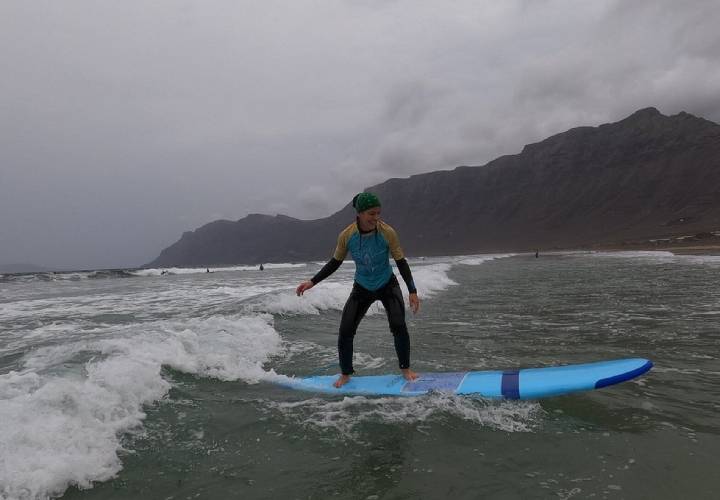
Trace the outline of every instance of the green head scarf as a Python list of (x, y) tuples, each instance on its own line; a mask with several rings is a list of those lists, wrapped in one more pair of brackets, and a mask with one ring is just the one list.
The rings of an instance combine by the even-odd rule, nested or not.
[(377, 195), (369, 192), (363, 192), (356, 195), (353, 199), (353, 206), (358, 213), (365, 211), (369, 209), (381, 206), (381, 203)]

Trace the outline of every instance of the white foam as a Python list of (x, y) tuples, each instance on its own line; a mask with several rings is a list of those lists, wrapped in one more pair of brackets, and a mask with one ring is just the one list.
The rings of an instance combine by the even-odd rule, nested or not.
[[(355, 351), (353, 357), (353, 364), (355, 368), (361, 371), (376, 370), (387, 365), (385, 358), (378, 357), (362, 352)], [(334, 358), (338, 358), (336, 352)], [(336, 369), (339, 370), (339, 365)]]
[(329, 360), (337, 358), (337, 349), (334, 347), (326, 347), (311, 341), (301, 340), (294, 340), (292, 341), (285, 341), (283, 348), (284, 350), (284, 359), (286, 362), (297, 357), (304, 358), (309, 353), (326, 358)]
[(120, 352), (133, 357), (138, 357), (168, 366), (184, 372), (224, 380), (242, 380), (249, 383), (256, 383), (261, 380), (275, 379), (272, 372), (265, 371), (262, 365), (268, 361), (270, 356), (279, 352), (281, 348), (281, 338), (272, 325), (272, 316), (265, 315), (235, 318), (231, 318), (219, 316), (176, 323), (149, 337), (143, 336), (129, 344), (125, 342), (117, 343), (112, 340), (105, 341), (102, 346), (104, 354)]
[[(448, 277), (447, 273), (453, 266), (447, 263), (440, 263), (423, 266), (416, 266), (412, 271), (413, 277), (418, 293), (421, 298), (427, 298), (432, 296), (447, 289), (451, 286), (457, 285), (457, 283)], [(407, 296), (407, 290), (403, 280), (399, 280), (403, 289)]]
[(298, 297), (293, 289), (288, 289), (284, 291), (264, 296), (250, 306), (253, 310), (282, 315), (316, 315), (325, 310), (342, 310), (353, 285), (349, 282), (339, 282), (326, 280), (307, 291), (302, 296)]
[(273, 328), (271, 315), (258, 316), (216, 317), (128, 325), (94, 333), (96, 338), (35, 349), (24, 360), (24, 371), (0, 376), (0, 422), (13, 424), (0, 426), (0, 498), (41, 498), (60, 495), (70, 484), (89, 488), (92, 482), (110, 479), (122, 468), (119, 457), (120, 435), (139, 427), (145, 417), (143, 406), (163, 398), (171, 385), (160, 376), (163, 365), (188, 373), (225, 380), (242, 380), (250, 384), (265, 380), (276, 382), (288, 379), (262, 367), (271, 357), (282, 351), (280, 335)]
[(118, 434), (137, 427), (145, 416), (141, 405), (161, 398), (167, 391), (169, 384), (159, 377), (159, 368), (139, 361), (111, 359), (100, 364), (88, 366), (87, 378), (63, 377), (42, 377), (35, 373), (18, 374), (13, 372), (0, 377), (0, 394), (4, 395), (0, 409), (0, 421), (13, 424), (0, 426), (0, 495), (4, 498), (44, 498), (60, 495), (70, 484), (88, 489), (92, 482), (110, 479), (122, 468), (117, 452), (120, 448)]
[(0, 320), (9, 321), (16, 321), (20, 319), (27, 319), (45, 316), (64, 316), (70, 313), (75, 315), (92, 314), (98, 314), (103, 306), (98, 304), (97, 297), (74, 297), (70, 296), (45, 299), (32, 299), (6, 303), (3, 306), (0, 310)]
[(76, 319), (87, 318), (94, 318), (101, 314), (124, 314), (145, 317), (156, 315), (177, 314), (184, 315), (218, 302), (217, 298), (224, 299), (229, 297), (236, 301), (243, 300), (277, 290), (282, 287), (271, 283), (260, 285), (246, 283), (241, 286), (227, 286), (223, 285), (200, 287), (191, 282), (174, 286), (168, 289), (151, 288), (133, 293), (129, 301), (127, 293), (99, 293), (80, 296), (67, 296), (21, 300), (4, 304), (0, 311), (0, 321), (17, 322), (22, 320), (29, 321), (42, 317), (53, 320), (71, 318)]
[[(294, 289), (287, 289), (281, 292), (267, 294), (248, 306), (254, 311), (285, 315), (316, 315), (323, 311), (332, 310), (342, 310), (352, 289), (352, 278), (348, 276), (338, 280), (325, 280), (304, 293), (301, 297), (296, 296)], [(452, 266), (446, 263), (421, 266), (414, 266), (413, 276), (418, 292), (422, 298), (429, 298), (451, 286), (458, 285), (446, 275)], [(368, 310), (368, 315), (377, 314), (383, 310), (381, 303), (377, 302)], [(404, 281), (399, 279), (406, 301), (408, 293)]]
[(280, 287), (272, 286), (258, 286), (244, 285), (242, 286), (217, 286), (209, 289), (205, 289), (202, 293), (203, 297), (226, 296), (229, 296), (235, 299), (242, 300), (272, 292), (278, 289)]
[(296, 402), (268, 402), (269, 409), (277, 411), (294, 422), (302, 422), (307, 428), (330, 429), (337, 431), (342, 437), (359, 438), (359, 428), (368, 421), (394, 425), (414, 425), (442, 421), (450, 417), (459, 418), (480, 425), (508, 432), (532, 432), (537, 415), (543, 412), (538, 402), (506, 401), (494, 401), (442, 394), (434, 394), (429, 396), (400, 398), (394, 397), (372, 398), (361, 396), (345, 397), (341, 400), (329, 400), (325, 398), (312, 398)]
[(463, 265), (477, 266), (482, 264), (493, 260), (512, 257), (518, 255), (514, 253), (506, 253), (504, 254), (484, 254), (472, 256), (465, 256), (461, 258), (457, 263)]
[[(286, 362), (297, 357), (302, 357), (310, 353), (315, 357), (320, 359), (321, 365), (314, 374), (326, 374), (339, 373), (338, 356), (336, 347), (323, 346), (317, 343), (299, 340), (293, 341), (284, 343), (284, 361)], [(359, 371), (374, 370), (387, 366), (387, 361), (385, 358), (373, 356), (367, 353), (354, 351), (353, 364)]]
[(60, 323), (52, 322), (54, 323), (43, 324), (30, 330), (21, 327), (3, 332), (3, 340), (0, 344), (0, 354), (27, 350), (29, 344), (39, 344), (49, 342), (55, 342), (59, 337), (67, 341), (75, 337), (78, 332), (86, 333), (90, 330), (83, 330), (83, 324), (72, 322), (64, 322)]

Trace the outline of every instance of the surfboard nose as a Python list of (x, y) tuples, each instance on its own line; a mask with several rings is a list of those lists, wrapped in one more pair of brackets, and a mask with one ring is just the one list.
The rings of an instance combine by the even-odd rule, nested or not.
[(595, 387), (597, 389), (629, 380), (639, 376), (649, 371), (654, 366), (651, 360), (640, 358), (627, 361), (634, 361), (641, 365), (624, 373), (601, 379), (596, 382)]

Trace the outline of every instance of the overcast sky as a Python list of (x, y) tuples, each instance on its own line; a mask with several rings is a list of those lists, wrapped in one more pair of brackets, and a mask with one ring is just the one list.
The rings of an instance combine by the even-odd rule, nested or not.
[(342, 208), (355, 192), (390, 178), (466, 165), (480, 165), (571, 127), (616, 121), (643, 107), (654, 106), (666, 115), (686, 111), (720, 123), (720, 3), (716, 0), (421, 1), (359, 0), (354, 1), (130, 0), (1, 0), (0, 5), (0, 264), (27, 262), (54, 267), (83, 268), (138, 266), (151, 260), (186, 232), (218, 218), (236, 220), (250, 213), (284, 214), (305, 219), (322, 218)]

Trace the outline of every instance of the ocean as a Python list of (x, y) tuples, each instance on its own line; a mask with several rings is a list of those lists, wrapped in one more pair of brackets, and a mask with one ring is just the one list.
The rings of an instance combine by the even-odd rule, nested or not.
[[(678, 256), (663, 252), (570, 252), (546, 254), (508, 254), (416, 259), (410, 261), (422, 302), (419, 314), (408, 313), (413, 368), (418, 371), (451, 371), (537, 367), (629, 357), (649, 357), (656, 367), (638, 379), (605, 389), (536, 401), (502, 401), (437, 394), (416, 398), (344, 397), (295, 391), (280, 385), (287, 377), (337, 373), (337, 332), (341, 310), (350, 291), (354, 268), (350, 262), (299, 299), (293, 289), (320, 269), (322, 262), (209, 269), (156, 269), (0, 275), (0, 497), (4, 499), (277, 499), (373, 499), (716, 498), (720, 495), (720, 359), (720, 256)], [(355, 368), (358, 374), (394, 373), (398, 366), (383, 309), (377, 303), (360, 325), (355, 341)]]

